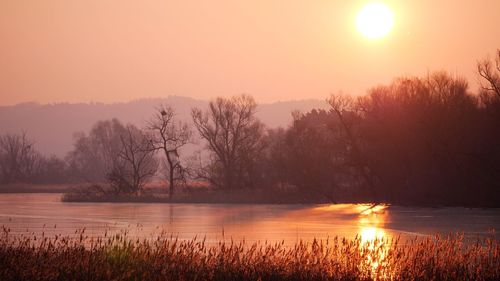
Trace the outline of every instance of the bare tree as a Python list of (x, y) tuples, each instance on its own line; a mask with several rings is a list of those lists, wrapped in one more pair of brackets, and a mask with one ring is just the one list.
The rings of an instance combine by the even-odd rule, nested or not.
[(142, 190), (147, 180), (154, 175), (157, 169), (157, 162), (154, 156), (154, 152), (151, 148), (151, 143), (144, 133), (139, 129), (132, 125), (127, 125), (124, 131), (120, 136), (121, 144), (121, 150), (118, 154), (119, 160), (109, 176), (109, 178), (118, 190), (124, 190), (130, 193), (136, 193)]
[(150, 136), (149, 137), (152, 151), (161, 151), (166, 159), (166, 167), (168, 176), (169, 190), (169, 195), (171, 198), (174, 194), (176, 184), (178, 181), (185, 180), (185, 173), (186, 171), (181, 162), (179, 152), (180, 148), (184, 146), (190, 142), (192, 137), (192, 132), (188, 124), (175, 120), (175, 112), (170, 106), (160, 106), (156, 111), (153, 117), (149, 122), (147, 127), (150, 132)]
[(493, 66), (493, 63), (489, 58), (477, 63), (477, 70), (479, 75), (484, 79), (486, 83), (482, 83), (482, 87), (485, 91), (489, 92), (493, 92), (496, 96), (500, 98), (500, 48), (497, 53)]
[(132, 125), (124, 125), (116, 119), (101, 121), (96, 123), (88, 135), (80, 134), (76, 141), (74, 150), (69, 155), (68, 160), (73, 167), (90, 182), (96, 183), (105, 180), (111, 185), (112, 191), (115, 195), (122, 193), (131, 193), (140, 191), (148, 179), (155, 173), (157, 165), (150, 143), (144, 132)]
[(330, 110), (337, 117), (344, 135), (343, 139), (346, 144), (348, 156), (351, 165), (358, 170), (359, 173), (370, 188), (374, 196), (374, 200), (378, 200), (376, 192), (376, 182), (381, 179), (375, 175), (374, 170), (365, 157), (364, 157), (360, 141), (360, 136), (356, 134), (354, 124), (358, 123), (357, 120), (353, 120), (357, 115), (357, 106), (356, 102), (352, 97), (339, 94), (340, 95), (331, 95), (327, 101), (330, 106)]
[(1, 181), (5, 183), (10, 183), (18, 181), (25, 181), (34, 171), (40, 155), (34, 148), (34, 144), (27, 136), (25, 132), (21, 134), (9, 134), (0, 136), (0, 171)]
[(235, 188), (235, 183), (244, 184), (244, 180), (250, 171), (252, 164), (251, 158), (262, 152), (261, 140), (263, 133), (263, 126), (261, 122), (255, 118), (255, 114), (257, 105), (252, 97), (245, 95), (241, 95), (228, 99), (220, 97), (210, 102), (207, 112), (197, 108), (192, 109), (192, 115), (194, 123), (202, 138), (207, 141), (209, 150), (213, 153), (213, 157), (211, 181), (216, 185), (223, 188), (230, 189)]
[(120, 136), (124, 134), (125, 128), (121, 122), (116, 119), (108, 120), (98, 121), (92, 128), (88, 134), (82, 133), (77, 134), (75, 138), (74, 149), (68, 154), (67, 161), (80, 179), (89, 182), (95, 183), (104, 181), (112, 170), (118, 165), (119, 159), (119, 154), (121, 150), (121, 140)]

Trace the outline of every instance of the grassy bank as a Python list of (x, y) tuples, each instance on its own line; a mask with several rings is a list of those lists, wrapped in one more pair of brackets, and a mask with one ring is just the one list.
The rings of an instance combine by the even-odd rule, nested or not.
[(131, 202), (154, 203), (222, 203), (245, 204), (304, 204), (333, 203), (328, 199), (316, 194), (304, 194), (303, 192), (266, 189), (244, 189), (232, 191), (200, 189), (195, 190), (179, 192), (170, 198), (167, 193), (156, 190), (150, 190), (141, 194), (125, 194), (117, 195), (107, 194), (100, 192), (82, 192), (82, 190), (65, 193), (62, 199), (65, 202)]
[(73, 189), (73, 185), (69, 184), (31, 184), (18, 183), (14, 184), (0, 184), (0, 194), (3, 193), (62, 193), (69, 192)]
[(153, 240), (131, 240), (122, 235), (114, 235), (110, 237), (89, 238), (83, 233), (75, 238), (59, 237), (12, 236), (7, 229), (3, 229), (0, 240), (0, 280), (7, 280), (500, 280), (500, 247), (497, 241), (483, 239), (474, 243), (464, 243), (462, 236), (437, 237), (400, 244), (396, 241), (378, 240), (369, 242), (359, 239), (349, 240), (336, 238), (325, 241), (301, 242), (292, 247), (286, 247), (282, 243), (272, 244), (261, 243), (250, 245), (240, 242), (220, 242), (214, 245), (208, 245), (202, 240), (181, 241), (166, 235)]

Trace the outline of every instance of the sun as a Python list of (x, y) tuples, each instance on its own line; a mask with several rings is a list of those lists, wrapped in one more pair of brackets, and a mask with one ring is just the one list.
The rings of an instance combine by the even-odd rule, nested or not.
[(378, 2), (374, 2), (366, 5), (361, 9), (356, 18), (356, 25), (359, 32), (365, 37), (369, 39), (378, 39), (382, 38), (388, 34), (391, 30), (394, 24), (394, 17), (393, 13), (390, 8), (386, 5)]

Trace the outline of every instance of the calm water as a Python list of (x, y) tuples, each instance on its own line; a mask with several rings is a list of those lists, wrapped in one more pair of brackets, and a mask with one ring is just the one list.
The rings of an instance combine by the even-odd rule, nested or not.
[(184, 239), (190, 239), (196, 236), (206, 237), (208, 241), (216, 241), (222, 239), (230, 239), (252, 241), (282, 241), (293, 243), (300, 239), (307, 240), (337, 236), (352, 238), (358, 235), (368, 240), (378, 237), (386, 237), (399, 236), (403, 238), (459, 232), (470, 238), (481, 237), (500, 237), (494, 230), (500, 230), (500, 209), (432, 208), (387, 207), (381, 206), (373, 210), (366, 211), (367, 206), (355, 205), (247, 205), (219, 204), (195, 204), (89, 203), (60, 203), (61, 194), (0, 194), (0, 224), (9, 227), (13, 233), (18, 234), (29, 232), (52, 234), (59, 233), (71, 235), (78, 229), (85, 228), (88, 235), (94, 236), (101, 235), (106, 231), (111, 232), (128, 229), (131, 236), (150, 237), (164, 231)]

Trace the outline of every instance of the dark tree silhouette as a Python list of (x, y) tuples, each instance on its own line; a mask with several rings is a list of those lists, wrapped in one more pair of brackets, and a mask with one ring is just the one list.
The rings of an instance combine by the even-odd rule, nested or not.
[(156, 161), (153, 154), (150, 141), (141, 130), (132, 125), (125, 126), (115, 118), (111, 120), (101, 121), (97, 122), (91, 130), (88, 135), (82, 134), (78, 135), (76, 140), (74, 149), (67, 158), (70, 163), (70, 167), (75, 170), (77, 174), (82, 175), (83, 179), (92, 183), (97, 183), (107, 180), (111, 187), (113, 194), (126, 193), (136, 193), (140, 191), (146, 182), (156, 171)]
[(4, 183), (9, 183), (25, 181), (29, 181), (29, 177), (33, 174), (36, 168), (40, 155), (34, 148), (34, 142), (28, 138), (26, 133), (20, 134), (8, 134), (0, 136), (0, 180)]
[[(332, 201), (383, 202), (414, 204), (480, 205), (495, 206), (500, 198), (500, 149), (498, 145), (500, 120), (500, 100), (491, 92), (487, 95), (474, 95), (469, 92), (467, 83), (464, 79), (441, 72), (430, 74), (426, 77), (408, 77), (396, 79), (391, 85), (374, 87), (367, 95), (354, 98), (338, 95), (331, 96), (328, 101), (331, 107), (330, 111), (314, 110), (304, 113), (294, 112), (292, 126), (284, 132), (284, 141), (280, 141), (278, 146), (270, 140), (268, 163), (267, 179), (271, 181), (268, 185), (295, 186), (305, 193), (319, 193)], [(272, 176), (278, 172), (286, 177)]]
[(124, 128), (125, 130), (120, 134), (121, 148), (118, 154), (119, 160), (115, 165), (111, 173), (108, 177), (111, 181), (119, 194), (124, 188), (126, 192), (133, 193), (140, 192), (143, 188), (148, 179), (155, 175), (158, 166), (154, 154), (151, 143), (143, 131), (132, 125), (128, 125)]
[(171, 198), (174, 193), (176, 182), (185, 180), (186, 176), (186, 171), (180, 160), (180, 149), (191, 141), (192, 137), (192, 132), (188, 124), (175, 120), (175, 112), (171, 107), (165, 106), (161, 106), (157, 110), (154, 116), (149, 122), (147, 129), (151, 132), (149, 136), (152, 150), (157, 151), (161, 151), (166, 160), (166, 168), (168, 177), (169, 189), (169, 194)]
[(204, 111), (195, 107), (192, 111), (192, 115), (194, 123), (199, 133), (203, 139), (207, 141), (208, 149), (212, 152), (214, 157), (209, 170), (209, 178), (214, 185), (226, 189), (234, 189), (236, 185), (245, 186), (252, 186), (252, 180), (253, 170), (255, 163), (253, 157), (260, 154), (262, 150), (263, 125), (260, 121), (256, 119), (255, 114), (257, 105), (252, 97), (245, 95), (228, 98), (218, 98), (210, 102), (208, 110)]
[(486, 59), (482, 61), (477, 63), (477, 69), (478, 73), (482, 79), (484, 79), (486, 83), (482, 83), (482, 87), (485, 91), (494, 93), (500, 99), (500, 50), (499, 48), (493, 63), (490, 59)]

